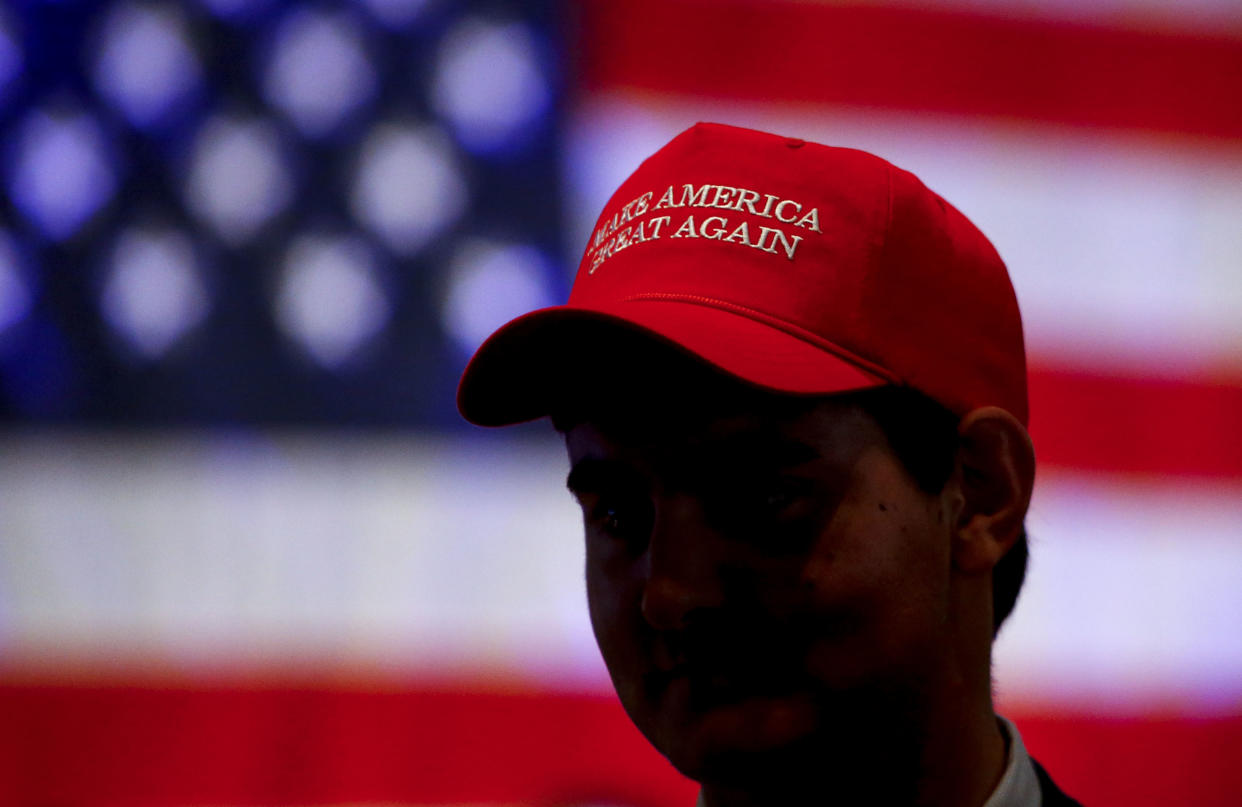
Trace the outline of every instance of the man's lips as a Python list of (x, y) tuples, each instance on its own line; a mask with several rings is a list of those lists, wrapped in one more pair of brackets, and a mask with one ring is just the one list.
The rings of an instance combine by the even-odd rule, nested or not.
[(722, 623), (693, 631), (657, 633), (647, 647), (648, 659), (652, 667), (644, 677), (649, 693), (659, 697), (673, 684), (687, 689), (694, 698), (734, 700), (752, 695), (779, 695), (793, 690), (805, 666), (806, 643), (790, 639), (797, 635), (781, 625)]
[(753, 696), (774, 696), (790, 691), (791, 676), (781, 674), (770, 664), (691, 663), (687, 662), (649, 675), (649, 682), (654, 694), (662, 694), (672, 687), (686, 687), (692, 705), (703, 706), (734, 702)]

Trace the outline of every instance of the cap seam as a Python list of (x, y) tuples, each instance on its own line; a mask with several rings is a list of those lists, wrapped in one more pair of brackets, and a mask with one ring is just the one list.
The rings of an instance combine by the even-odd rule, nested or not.
[(890, 370), (860, 356), (800, 326), (766, 312), (736, 303), (707, 296), (673, 293), (648, 292), (624, 297), (619, 302), (681, 302), (726, 310), (773, 327), (810, 344), (856, 366), (860, 369), (887, 380), (891, 383), (902, 383), (900, 378)]
[[(884, 266), (884, 258), (889, 248), (894, 216), (894, 204), (893, 179), (894, 167), (890, 165), (886, 168), (887, 200), (886, 220), (881, 241), (879, 259), (875, 265)], [(868, 267), (868, 274), (871, 274), (871, 267)]]

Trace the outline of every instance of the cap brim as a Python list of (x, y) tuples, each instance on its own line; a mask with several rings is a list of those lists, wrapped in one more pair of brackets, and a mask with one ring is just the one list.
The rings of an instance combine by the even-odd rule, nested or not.
[(496, 331), (476, 352), (462, 376), (457, 395), (458, 409), (465, 419), (481, 427), (511, 425), (551, 414), (580, 369), (589, 366), (593, 354), (600, 359), (603, 340), (624, 330), (667, 343), (671, 348), (683, 350), (743, 382), (790, 394), (825, 394), (869, 388), (894, 381), (834, 354), (830, 346), (818, 344), (792, 326), (781, 327), (721, 308), (678, 300), (628, 300), (603, 309), (564, 305), (537, 310), (515, 319)]

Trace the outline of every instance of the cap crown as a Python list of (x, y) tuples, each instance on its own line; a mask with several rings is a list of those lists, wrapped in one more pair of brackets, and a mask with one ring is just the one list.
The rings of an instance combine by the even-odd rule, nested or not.
[(993, 246), (969, 220), (908, 172), (864, 151), (826, 146), (730, 126), (701, 123), (684, 132), (644, 162), (607, 202), (583, 254), (569, 302), (571, 308), (615, 310), (619, 304), (648, 300), (675, 301), (733, 311), (803, 339), (887, 381), (913, 386), (959, 414), (984, 405), (998, 405), (1027, 422), (1026, 372), (1020, 314), (1006, 268)]

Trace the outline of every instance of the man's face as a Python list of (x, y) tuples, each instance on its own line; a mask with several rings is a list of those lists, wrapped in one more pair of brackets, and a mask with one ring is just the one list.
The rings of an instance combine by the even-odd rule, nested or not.
[(684, 773), (699, 780), (744, 781), (796, 768), (798, 758), (845, 762), (863, 747), (897, 740), (883, 734), (921, 708), (932, 682), (944, 680), (952, 640), (950, 534), (947, 496), (924, 493), (902, 467), (875, 421), (846, 396), (810, 402), (672, 373), (649, 398), (595, 396), (565, 435), (572, 467), (569, 484), (583, 507), (586, 536), (586, 574), (591, 623), (623, 706), (646, 737)]

